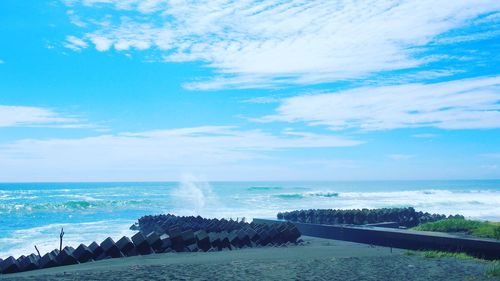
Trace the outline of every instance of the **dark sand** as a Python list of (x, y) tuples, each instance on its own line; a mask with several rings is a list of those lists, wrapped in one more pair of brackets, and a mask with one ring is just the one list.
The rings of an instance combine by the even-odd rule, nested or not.
[(76, 265), (0, 276), (0, 280), (145, 280), (340, 280), (344, 281), (355, 280), (420, 280), (424, 281), (451, 280), (490, 280), (485, 275), (486, 270), (491, 264), (487, 262), (449, 258), (435, 259), (404, 255), (407, 251), (387, 248), (347, 242), (307, 237), (302, 237), (306, 242), (305, 246), (277, 247), (268, 247), (209, 253), (175, 253), (107, 260)]

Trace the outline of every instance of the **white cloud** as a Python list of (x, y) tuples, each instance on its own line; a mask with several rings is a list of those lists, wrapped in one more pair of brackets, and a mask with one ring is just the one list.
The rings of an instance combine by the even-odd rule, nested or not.
[(67, 48), (71, 49), (75, 51), (79, 51), (80, 50), (88, 47), (88, 44), (84, 41), (74, 36), (67, 36), (66, 39), (66, 43), (63, 45)]
[[(475, 36), (447, 39), (442, 34), (469, 24), (480, 15), (500, 10), (500, 1), (429, 1), (305, 1), (301, 0), (283, 1), (224, 1), (118, 0), (73, 0), (66, 3), (87, 22), (94, 22), (80, 38), (92, 42), (98, 51), (138, 49), (154, 49), (160, 52), (167, 61), (201, 61), (218, 72), (218, 76), (210, 81), (199, 81), (185, 84), (188, 89), (200, 89), (270, 87), (274, 85), (294, 83), (311, 84), (365, 76), (376, 72), (412, 68), (440, 58), (425, 56), (418, 51), (429, 44), (447, 44), (453, 41), (473, 40)], [(94, 15), (96, 10), (110, 15), (103, 20)], [(480, 38), (495, 36), (496, 32), (479, 33)]]
[(411, 159), (415, 157), (414, 155), (406, 154), (390, 154), (392, 155), (388, 155), (387, 157), (393, 160), (398, 161), (407, 160)]
[(96, 50), (100, 51), (102, 51), (100, 52), (109, 50), (112, 45), (113, 42), (109, 39), (105, 37), (101, 36), (91, 35), (89, 35), (90, 39), (95, 46)]
[[(83, 175), (88, 179), (125, 180), (135, 175), (144, 179), (176, 177), (181, 172), (195, 172), (209, 173), (214, 171), (223, 174), (226, 169), (233, 170), (249, 163), (245, 161), (257, 160), (264, 163), (273, 157), (269, 153), (276, 150), (303, 148), (323, 148), (353, 146), (361, 144), (360, 141), (329, 135), (324, 135), (290, 131), (286, 131), (280, 134), (272, 134), (257, 130), (239, 130), (235, 127), (208, 126), (202, 127), (151, 131), (136, 133), (126, 133), (74, 139), (47, 139), (43, 140), (31, 139), (20, 140), (0, 146), (0, 181), (15, 179), (18, 173), (30, 171), (30, 179), (23, 175), (23, 180), (82, 180)], [(253, 169), (262, 164), (252, 163)], [(243, 173), (247, 168), (241, 168), (238, 172)]]
[(500, 128), (500, 76), (496, 76), (429, 84), (407, 84), (396, 86), (358, 88), (334, 93), (299, 96), (283, 99), (275, 115), (263, 117), (259, 120), (266, 121), (306, 122), (312, 125), (325, 125), (335, 130), (354, 128), (365, 130), (382, 130), (402, 128), (433, 127), (444, 129), (461, 129)]
[(427, 133), (422, 133), (420, 134), (416, 134), (412, 135), (412, 137), (417, 138), (435, 138), (439, 136), (437, 134)]
[(76, 26), (80, 27), (84, 27), (88, 25), (83, 21), (81, 20), (79, 16), (75, 15), (74, 11), (72, 10), (68, 10), (67, 13), (69, 17), (71, 23)]
[(488, 171), (496, 171), (498, 169), (498, 165), (494, 164), (490, 164), (492, 165), (483, 165), (479, 167), (481, 168)]
[(20, 106), (16, 106), (0, 105), (0, 127), (36, 126), (51, 127), (71, 127), (76, 128), (87, 127), (90, 125), (81, 123), (81, 120), (75, 117), (68, 116), (64, 116), (50, 109), (38, 107)]
[(500, 153), (485, 153), (487, 154), (482, 154), (481, 156), (486, 158), (495, 159), (500, 159)]
[(443, 44), (451, 44), (465, 42), (472, 41), (489, 39), (494, 38), (500, 36), (500, 30), (491, 30), (493, 31), (488, 31), (474, 34), (466, 35), (460, 35), (452, 37), (442, 38), (444, 39), (439, 39), (434, 43)]
[(281, 100), (276, 97), (270, 96), (264, 96), (260, 97), (256, 97), (244, 100), (243, 102), (246, 103), (263, 104), (267, 104), (276, 103), (280, 101)]

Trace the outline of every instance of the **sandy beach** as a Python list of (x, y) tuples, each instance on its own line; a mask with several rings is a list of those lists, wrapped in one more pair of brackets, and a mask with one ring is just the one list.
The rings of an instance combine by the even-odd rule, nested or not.
[(450, 258), (431, 259), (416, 255), (406, 255), (407, 251), (334, 240), (330, 240), (308, 237), (304, 237), (304, 245), (285, 247), (267, 247), (218, 252), (201, 253), (178, 253), (158, 254), (100, 261), (71, 266), (61, 267), (1, 276), (1, 280), (420, 280), (424, 281), (437, 280), (494, 280), (486, 277), (485, 273), (491, 263), (479, 261)]

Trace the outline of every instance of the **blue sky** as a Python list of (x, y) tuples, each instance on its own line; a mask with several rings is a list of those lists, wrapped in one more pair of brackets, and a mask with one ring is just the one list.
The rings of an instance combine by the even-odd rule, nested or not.
[(3, 0), (0, 4), (0, 181), (140, 181), (175, 180), (188, 173), (212, 180), (369, 180), (402, 179), (499, 179), (500, 172), (500, 3), (496, 1), (253, 1), (107, 0)]

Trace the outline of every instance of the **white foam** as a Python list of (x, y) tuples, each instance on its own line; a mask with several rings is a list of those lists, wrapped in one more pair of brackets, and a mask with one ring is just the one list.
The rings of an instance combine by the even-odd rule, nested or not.
[(28, 253), (36, 252), (34, 246), (36, 245), (42, 254), (43, 254), (59, 247), (59, 235), (61, 228), (64, 228), (63, 246), (71, 246), (76, 248), (80, 243), (89, 244), (94, 241), (99, 243), (109, 236), (116, 241), (123, 236), (131, 236), (136, 232), (129, 230), (129, 226), (135, 221), (125, 220), (113, 220), (111, 221), (102, 221), (82, 223), (76, 223), (52, 224), (34, 228), (17, 230), (8, 237), (0, 238), (0, 257), (27, 255)]

